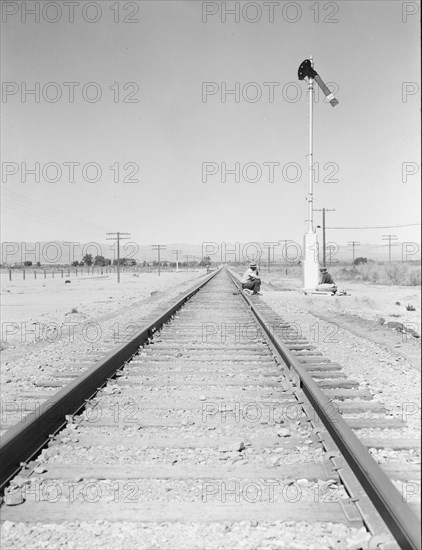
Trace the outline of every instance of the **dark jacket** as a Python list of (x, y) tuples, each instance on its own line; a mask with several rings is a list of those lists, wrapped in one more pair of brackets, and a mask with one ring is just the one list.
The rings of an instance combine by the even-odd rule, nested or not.
[(335, 284), (331, 276), (328, 272), (323, 272), (322, 275), (321, 284)]

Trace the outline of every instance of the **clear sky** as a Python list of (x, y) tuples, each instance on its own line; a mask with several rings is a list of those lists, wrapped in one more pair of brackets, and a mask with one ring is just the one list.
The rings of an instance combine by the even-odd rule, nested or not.
[[(312, 54), (317, 71), (326, 82), (336, 83), (339, 105), (333, 108), (320, 97), (315, 104), (314, 159), (319, 165), (319, 181), (315, 186), (315, 208), (336, 208), (326, 216), (328, 227), (394, 226), (420, 222), (420, 98), (419, 3), (395, 1), (208, 2), (171, 0), (167, 1), (132, 2), (112, 2), (73, 2), (74, 22), (70, 22), (70, 8), (61, 2), (30, 2), (3, 2), (2, 45), (2, 241), (104, 241), (106, 231), (127, 231), (138, 244), (176, 242), (302, 240), (306, 219), (307, 85), (297, 79), (298, 65)], [(381, 243), (381, 234), (394, 233), (401, 240), (418, 241), (419, 226), (366, 230), (330, 230), (330, 240)], [(40, 182), (30, 174), (22, 182), (22, 163), (29, 169), (40, 164)], [(240, 182), (232, 174), (222, 177), (223, 162), (232, 171), (239, 162)], [(39, 9), (39, 23), (33, 15), (23, 13), (23, 7)], [(40, 82), (39, 99), (27, 92)], [(97, 168), (86, 163), (96, 163), (101, 169), (101, 178), (94, 183)], [(223, 92), (235, 88), (238, 82), (239, 97)], [(59, 182), (55, 180), (57, 164), (62, 172)], [(237, 7), (238, 15), (223, 14)], [(315, 223), (321, 223), (320, 213), (315, 213)], [(73, 81), (74, 102), (69, 100)], [(75, 163), (72, 183), (70, 163)]]

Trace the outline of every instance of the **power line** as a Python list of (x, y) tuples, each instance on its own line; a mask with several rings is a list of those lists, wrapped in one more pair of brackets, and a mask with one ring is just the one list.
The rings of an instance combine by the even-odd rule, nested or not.
[(12, 209), (24, 216), (26, 221), (29, 219), (36, 222), (43, 222), (43, 225), (50, 224), (55, 229), (59, 227), (68, 231), (72, 228), (73, 234), (76, 227), (80, 227), (82, 222), (84, 227), (90, 227), (98, 231), (98, 229), (107, 230), (107, 226), (96, 223), (91, 220), (84, 219), (59, 209), (52, 204), (48, 204), (39, 200), (35, 200), (27, 196), (8, 189), (3, 186), (1, 190), (2, 199), (7, 205), (7, 210)]
[(376, 229), (387, 228), (406, 227), (419, 226), (422, 224), (420, 223), (415, 223), (413, 224), (398, 225), (382, 226), (372, 226), (352, 227), (327, 227), (327, 229)]

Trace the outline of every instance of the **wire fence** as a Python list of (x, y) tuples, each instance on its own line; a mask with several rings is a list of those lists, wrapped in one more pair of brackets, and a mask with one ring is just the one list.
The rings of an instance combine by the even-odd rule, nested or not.
[[(9, 281), (17, 280), (42, 279), (80, 277), (99, 277), (117, 273), (117, 266), (80, 266), (76, 267), (72, 266), (56, 267), (21, 267), (1, 268), (0, 272), (2, 276), (6, 275)], [(120, 266), (120, 273), (154, 273), (158, 272), (158, 266)], [(198, 266), (179, 265), (179, 271), (193, 271), (198, 269)], [(177, 267), (161, 265), (160, 272), (175, 272)]]

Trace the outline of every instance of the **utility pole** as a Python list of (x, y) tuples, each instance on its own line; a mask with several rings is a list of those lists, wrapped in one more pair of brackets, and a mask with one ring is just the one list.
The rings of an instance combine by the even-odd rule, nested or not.
[[(287, 243), (292, 242), (294, 242), (291, 240), (290, 240), (285, 239), (277, 241), (280, 243), (284, 243), (284, 244), (282, 248), (281, 254), (282, 256), (282, 260), (280, 261), (283, 261), (283, 258), (287, 263)], [(285, 258), (283, 254), (283, 253), (286, 248), (286, 253)]]
[(160, 276), (161, 269), (161, 264), (160, 251), (166, 249), (166, 246), (164, 245), (153, 245), (150, 247), (154, 250), (157, 250), (158, 254), (158, 276)]
[(355, 263), (355, 247), (360, 245), (360, 242), (354, 241), (349, 241), (348, 244), (350, 246), (352, 246), (353, 261), (352, 264), (353, 266)]
[[(269, 274), (270, 272), (271, 254), (271, 247), (270, 245), (266, 245), (268, 249), (267, 270)], [(265, 247), (265, 242), (264, 245)]]
[(323, 267), (326, 267), (326, 232), (325, 217), (325, 213), (329, 211), (335, 211), (335, 209), (330, 209), (324, 208), (322, 209), (314, 209), (314, 211), (322, 211), (323, 215), (322, 230), (323, 228), (323, 243), (322, 247), (323, 253)]
[[(106, 239), (107, 240), (112, 240), (117, 242), (117, 282), (120, 283), (120, 241), (122, 240), (126, 240), (130, 239), (126, 235), (130, 235), (130, 233), (120, 232), (110, 232), (106, 234), (109, 235), (115, 235), (115, 237), (111, 237)], [(122, 235), (126, 236), (122, 237)]]
[(189, 271), (189, 259), (190, 255), (184, 255), (185, 260), (186, 258), (187, 267), (187, 271)]
[(392, 241), (398, 239), (398, 236), (389, 234), (390, 235), (384, 235), (382, 236), (382, 240), (388, 240), (389, 242), (388, 247), (389, 245), (389, 263), (391, 263), (391, 253)]
[(181, 253), (184, 251), (180, 250), (171, 250), (173, 251), (171, 252), (176, 254), (176, 272), (180, 271), (179, 270), (179, 263), (178, 259), (179, 257), (179, 253)]

